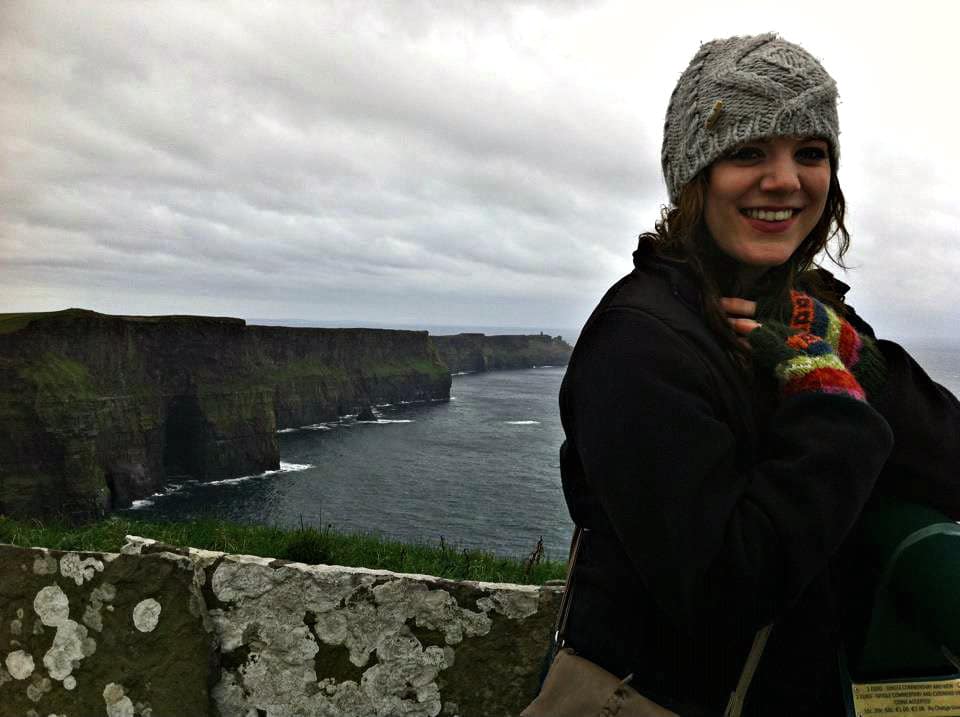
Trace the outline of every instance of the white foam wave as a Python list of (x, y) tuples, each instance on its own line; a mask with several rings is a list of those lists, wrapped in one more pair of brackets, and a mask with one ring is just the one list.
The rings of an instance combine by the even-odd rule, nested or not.
[(461, 372), (456, 372), (449, 374), (452, 376), (459, 376), (468, 375), (473, 373), (475, 372), (469, 371), (459, 371)]
[(319, 423), (305, 426), (298, 430), (325, 431), (331, 430), (339, 424), (333, 423)]
[(297, 432), (301, 430), (300, 428), (283, 428), (285, 429), (280, 429), (276, 432), (280, 434), (286, 433)]
[(364, 424), (382, 424), (405, 423), (410, 423), (414, 422), (413, 419), (383, 419), (381, 418), (376, 420), (370, 421), (357, 421), (357, 423)]
[(147, 498), (132, 501), (130, 508), (134, 510), (148, 507), (155, 504), (155, 499), (170, 495), (179, 491), (183, 488), (184, 484), (188, 482), (192, 484), (198, 481), (191, 479), (180, 483), (169, 483), (164, 485), (162, 490), (151, 494)]
[(262, 476), (264, 474), (258, 474), (256, 475), (251, 475), (213, 481), (207, 481), (202, 484), (204, 486), (210, 486), (229, 485), (236, 484)]
[(258, 478), (268, 477), (274, 475), (282, 473), (300, 471), (312, 468), (313, 464), (299, 464), (280, 462), (279, 469), (265, 471), (261, 473), (213, 481), (208, 481), (201, 484), (205, 486), (232, 485)]
[(519, 421), (506, 421), (507, 424), (514, 425), (539, 425), (541, 421), (531, 420), (521, 420)]

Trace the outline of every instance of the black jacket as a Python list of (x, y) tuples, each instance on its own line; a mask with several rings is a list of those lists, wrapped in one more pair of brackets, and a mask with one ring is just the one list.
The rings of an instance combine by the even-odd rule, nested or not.
[[(621, 677), (633, 673), (635, 688), (683, 715), (720, 715), (737, 680), (756, 630), (772, 621), (776, 624), (748, 695), (746, 715), (842, 715), (836, 654), (839, 607), (832, 573), (837, 553), (879, 480), (903, 496), (934, 496), (936, 506), (960, 517), (960, 492), (952, 480), (960, 458), (960, 406), (951, 394), (933, 382), (897, 344), (878, 342), (889, 366), (888, 391), (874, 406), (842, 396), (819, 394), (772, 400), (773, 386), (760, 385), (736, 365), (703, 321), (698, 287), (684, 264), (637, 251), (634, 271), (609, 289), (581, 332), (561, 389), (560, 408), (566, 440), (560, 452), (563, 487), (572, 519), (588, 530), (575, 571), (567, 638), (577, 651)], [(873, 333), (851, 310), (849, 318), (862, 332)]]

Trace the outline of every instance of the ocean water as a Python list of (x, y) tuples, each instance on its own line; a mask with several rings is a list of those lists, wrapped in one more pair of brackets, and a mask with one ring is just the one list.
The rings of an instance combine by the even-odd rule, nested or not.
[(960, 345), (952, 344), (944, 341), (928, 340), (901, 341), (901, 343), (928, 374), (936, 381), (948, 389), (956, 396), (960, 397)]
[[(233, 521), (298, 526), (300, 521), (319, 527), (329, 524), (342, 531), (370, 532), (407, 541), (444, 542), (460, 547), (479, 548), (514, 557), (529, 555), (542, 535), (547, 554), (555, 559), (565, 556), (572, 527), (561, 495), (558, 450), (563, 437), (556, 401), (564, 368), (541, 368), (454, 376), (450, 402), (383, 406), (376, 424), (349, 420), (280, 433), (281, 470), (211, 483), (187, 483), (173, 487), (169, 493), (142, 501), (131, 513), (141, 518), (181, 520), (209, 515)], [(909, 351), (934, 379), (960, 396), (960, 347), (929, 342), (908, 344)]]
[(281, 471), (209, 484), (186, 482), (167, 494), (142, 501), (132, 514), (143, 519), (185, 519), (214, 516), (225, 520), (295, 526), (300, 522), (350, 532), (370, 532), (407, 541), (438, 543), (486, 550), (512, 557), (529, 555), (542, 535), (548, 556), (565, 557), (572, 529), (560, 489), (558, 448), (563, 440), (556, 401), (564, 368), (539, 368), (453, 376), (451, 401), (380, 407), (380, 421), (368, 424), (351, 420), (280, 433)]

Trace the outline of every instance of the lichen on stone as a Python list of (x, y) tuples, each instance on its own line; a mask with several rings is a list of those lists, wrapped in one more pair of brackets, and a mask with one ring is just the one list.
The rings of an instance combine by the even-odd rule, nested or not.
[(40, 677), (36, 674), (32, 683), (27, 688), (27, 697), (33, 702), (38, 703), (46, 693), (50, 692), (52, 688), (52, 684), (50, 679), (46, 677)]
[(103, 629), (102, 616), (101, 611), (106, 603), (107, 610), (112, 610), (113, 606), (108, 604), (116, 598), (116, 586), (106, 581), (92, 590), (89, 597), (89, 601), (85, 609), (82, 620), (85, 625), (100, 633)]
[(56, 627), (63, 623), (69, 616), (69, 600), (67, 596), (59, 586), (55, 584), (41, 589), (35, 597), (34, 602), (34, 610), (43, 624), (49, 627)]
[(96, 642), (90, 638), (86, 627), (69, 618), (69, 599), (58, 585), (51, 585), (40, 590), (34, 600), (34, 608), (44, 625), (57, 628), (53, 643), (42, 659), (52, 679), (63, 681), (83, 658), (93, 654), (96, 649)]
[[(212, 694), (223, 712), (242, 714), (280, 702), (289, 706), (291, 715), (384, 715), (414, 717), (436, 717), (443, 707), (437, 676), (455, 663), (455, 646), (467, 638), (485, 635), (492, 628), (490, 613), (502, 611), (514, 616), (528, 613), (531, 602), (536, 610), (537, 590), (514, 600), (509, 594), (494, 600), (493, 592), (472, 588), (487, 599), (478, 610), (461, 606), (447, 588), (450, 584), (430, 577), (405, 576), (379, 571), (326, 566), (279, 565), (267, 566), (230, 557), (215, 569), (211, 582), (214, 595), (225, 606), (211, 611), (221, 646), (227, 654), (242, 654), (242, 659), (226, 670)], [(417, 634), (435, 635), (438, 642), (422, 643)], [(342, 666), (333, 647), (345, 649)]]
[(33, 565), (33, 574), (41, 576), (57, 574), (58, 566), (57, 560), (44, 551), (42, 555), (37, 556), (34, 560)]
[(157, 626), (162, 609), (162, 607), (159, 602), (152, 598), (148, 598), (139, 602), (134, 608), (132, 614), (133, 623), (137, 630), (141, 632), (152, 632)]
[(134, 717), (135, 713), (133, 702), (129, 697), (125, 695), (125, 691), (122, 685), (115, 683), (108, 683), (103, 690), (103, 697), (106, 707), (106, 711), (107, 717)]
[(34, 672), (35, 666), (33, 656), (22, 650), (17, 650), (8, 654), (4, 662), (9, 675), (16, 680), (25, 680)]
[(514, 590), (496, 590), (488, 597), (480, 598), (477, 602), (477, 607), (486, 612), (495, 611), (511, 619), (523, 619), (537, 613), (539, 608), (539, 591), (530, 589), (522, 590), (512, 589)]
[(61, 681), (70, 675), (80, 661), (94, 653), (96, 649), (96, 643), (88, 637), (86, 627), (68, 618), (58, 626), (52, 645), (43, 658), (43, 662), (51, 677), (56, 680)]
[(103, 562), (97, 559), (90, 557), (82, 559), (77, 553), (70, 552), (62, 557), (59, 564), (60, 572), (66, 577), (74, 580), (77, 586), (81, 586), (85, 581), (92, 580), (97, 571), (102, 571), (104, 566)]
[(144, 538), (139, 536), (127, 535), (125, 538), (125, 543), (121, 548), (121, 554), (128, 555), (141, 555), (143, 548), (157, 543), (155, 539)]

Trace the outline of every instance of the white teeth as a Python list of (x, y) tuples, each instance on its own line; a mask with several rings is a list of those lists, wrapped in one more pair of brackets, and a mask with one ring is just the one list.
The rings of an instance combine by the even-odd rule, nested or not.
[(742, 211), (749, 217), (766, 221), (782, 221), (791, 217), (796, 210), (791, 209), (776, 211), (770, 211), (758, 209), (746, 209)]

